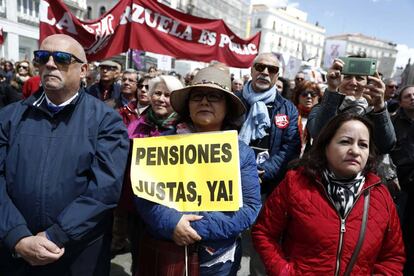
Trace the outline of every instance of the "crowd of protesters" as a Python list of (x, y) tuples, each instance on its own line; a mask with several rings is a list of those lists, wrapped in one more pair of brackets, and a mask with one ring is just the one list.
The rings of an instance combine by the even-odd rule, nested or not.
[[(56, 35), (44, 40), (33, 61), (1, 61), (0, 80), (0, 254), (0, 275), (109, 275), (109, 258), (121, 253), (132, 252), (132, 275), (184, 275), (185, 269), (192, 275), (237, 275), (243, 255), (250, 258), (250, 275), (414, 275), (413, 233), (414, 141), (414, 85), (401, 87), (392, 79), (382, 80), (377, 71), (374, 76), (342, 75), (343, 62), (337, 58), (328, 71), (326, 84), (319, 84), (299, 71), (293, 81), (281, 77), (279, 60), (271, 53), (260, 53), (252, 63), (249, 75), (237, 79), (224, 64), (214, 62), (204, 68), (197, 68), (183, 77), (175, 72), (160, 72), (154, 65), (145, 72), (124, 68), (115, 59), (87, 65), (85, 53), (77, 42), (63, 35)], [(131, 187), (130, 173), (131, 151), (128, 158), (128, 139), (237, 129), (239, 142), (242, 207), (236, 212), (214, 212), (184, 213), (135, 196)], [(189, 252), (188, 265), (184, 259), (184, 246)], [(253, 244), (248, 250), (241, 250), (244, 244)]]

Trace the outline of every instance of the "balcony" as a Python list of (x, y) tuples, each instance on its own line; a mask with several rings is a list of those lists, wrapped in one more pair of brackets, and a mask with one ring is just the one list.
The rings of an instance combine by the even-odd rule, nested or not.
[(0, 0), (0, 14), (3, 18), (5, 16), (6, 10), (6, 0)]
[[(17, 16), (19, 22), (31, 25), (36, 24), (34, 25), (39, 25), (39, 6), (40, 0), (17, 0)], [(64, 2), (73, 14), (81, 18), (85, 14), (87, 6), (86, 4), (86, 0), (65, 0)], [(5, 10), (5, 4), (6, 0), (0, 0), (0, 15), (3, 9)]]
[(30, 24), (34, 24), (38, 25), (39, 23), (39, 0), (17, 0), (17, 11), (18, 21), (23, 23)]

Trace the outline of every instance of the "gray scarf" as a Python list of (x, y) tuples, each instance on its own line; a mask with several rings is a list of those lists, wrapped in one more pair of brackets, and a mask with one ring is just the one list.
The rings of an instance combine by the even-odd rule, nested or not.
[(251, 141), (262, 138), (266, 135), (266, 129), (270, 127), (271, 121), (270, 123), (269, 113), (266, 104), (273, 103), (275, 100), (277, 91), (274, 86), (268, 90), (263, 92), (255, 92), (252, 87), (251, 81), (246, 85), (244, 87), (242, 93), (243, 98), (245, 99), (250, 106), (250, 109), (242, 128), (239, 134), (239, 138), (248, 145), (249, 145)]

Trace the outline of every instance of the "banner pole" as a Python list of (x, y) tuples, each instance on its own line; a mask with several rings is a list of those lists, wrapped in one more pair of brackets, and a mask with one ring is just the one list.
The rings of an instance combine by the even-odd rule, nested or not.
[(188, 276), (188, 248), (186, 244), (185, 247), (185, 276)]

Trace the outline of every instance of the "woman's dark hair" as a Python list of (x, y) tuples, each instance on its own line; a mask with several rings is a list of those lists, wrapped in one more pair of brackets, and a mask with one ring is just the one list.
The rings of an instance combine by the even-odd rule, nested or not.
[[(223, 126), (222, 130), (235, 130), (239, 131), (242, 125), (243, 121), (243, 115), (238, 117), (234, 116), (234, 112), (232, 112), (233, 108), (231, 104), (231, 101), (229, 97), (226, 93), (222, 93), (225, 94), (226, 100), (226, 111), (227, 109), (226, 115), (223, 121)], [(180, 113), (180, 122), (192, 123), (190, 116), (188, 107), (183, 113)], [(193, 92), (191, 91), (190, 91), (186, 100), (185, 101), (185, 106), (189, 106), (189, 95)]]
[(283, 91), (282, 89), (281, 94), (284, 98), (288, 99), (288, 97), (289, 97), (291, 93), (290, 92), (290, 84), (288, 79), (282, 77), (278, 77), (278, 80), (282, 82), (283, 84)]
[(365, 173), (371, 171), (375, 171), (376, 163), (375, 165), (376, 152), (376, 148), (374, 144), (373, 129), (373, 124), (365, 117), (355, 114), (346, 112), (338, 115), (331, 119), (328, 123), (322, 130), (309, 151), (305, 153), (302, 159), (293, 161), (290, 165), (292, 167), (304, 166), (305, 173), (312, 177), (318, 176), (327, 166), (326, 149), (340, 127), (345, 123), (352, 120), (359, 121), (367, 127), (370, 136), (369, 143), (369, 154), (367, 162), (363, 171)]

